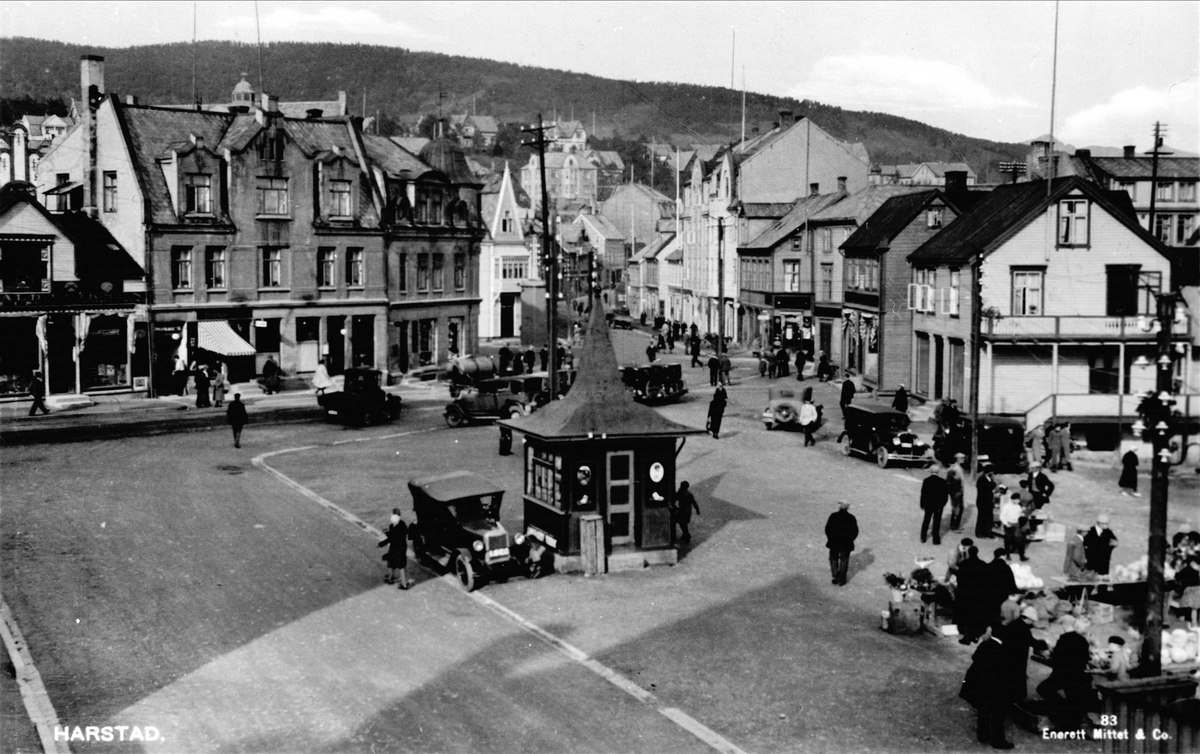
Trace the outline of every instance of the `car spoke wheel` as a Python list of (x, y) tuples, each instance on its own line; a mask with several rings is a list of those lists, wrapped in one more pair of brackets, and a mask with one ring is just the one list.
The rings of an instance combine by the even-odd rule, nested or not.
[(890, 459), (889, 453), (886, 448), (882, 446), (876, 449), (876, 459), (877, 463), (880, 468), (885, 468), (889, 465)]
[(456, 407), (451, 407), (446, 411), (445, 418), (446, 423), (450, 428), (455, 428), (463, 425), (465, 421), (465, 418), (462, 413), (461, 410)]
[(455, 561), (455, 565), (454, 569), (462, 587), (465, 591), (470, 592), (474, 590), (476, 586), (477, 576), (474, 567), (469, 559), (460, 555)]
[(522, 417), (525, 415), (521, 407), (517, 405), (514, 405), (509, 408), (508, 414), (510, 419), (517, 419)]
[(845, 438), (844, 442), (841, 445), (841, 451), (844, 456), (851, 456), (852, 454), (851, 442), (850, 442), (849, 438)]

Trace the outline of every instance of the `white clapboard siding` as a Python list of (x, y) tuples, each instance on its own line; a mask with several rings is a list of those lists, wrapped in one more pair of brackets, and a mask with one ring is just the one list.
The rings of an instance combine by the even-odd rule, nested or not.
[(56, 235), (51, 253), (50, 267), (50, 278), (58, 282), (78, 280), (75, 269), (75, 251), (73, 243), (59, 232), (57, 228), (40, 212), (28, 204), (22, 203), (17, 205), (8, 214), (3, 230), (4, 235), (9, 236), (31, 235), (40, 236)]

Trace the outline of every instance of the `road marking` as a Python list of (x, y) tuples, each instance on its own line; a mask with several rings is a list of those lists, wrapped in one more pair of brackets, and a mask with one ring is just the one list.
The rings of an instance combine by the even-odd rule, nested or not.
[(921, 483), (921, 480), (919, 480), (910, 476), (896, 473), (893, 473), (893, 476), (910, 482), (917, 483)]
[(68, 744), (55, 738), (54, 732), (60, 725), (56, 711), (49, 697), (24, 638), (7, 603), (0, 597), (0, 634), (16, 672), (16, 677), (29, 719), (36, 728), (44, 751), (48, 754), (71, 754)]
[[(614, 670), (592, 658), (584, 651), (554, 635), (507, 607), (478, 592), (464, 592), (453, 574), (445, 574), (436, 580), (448, 588), (514, 623), (560, 653), (589, 670), (639, 701), (652, 707), (659, 713), (715, 750), (724, 754), (746, 754), (741, 749), (681, 710), (662, 705), (656, 696)], [(266, 463), (268, 457), (314, 449), (320, 446), (304, 446), (265, 453), (252, 459), (253, 465), (273, 475), (288, 487), (332, 512), (340, 518), (377, 537), (385, 536), (382, 531), (297, 482)], [(421, 430), (343, 441), (351, 442), (401, 437), (423, 433), (441, 428), (435, 427)]]

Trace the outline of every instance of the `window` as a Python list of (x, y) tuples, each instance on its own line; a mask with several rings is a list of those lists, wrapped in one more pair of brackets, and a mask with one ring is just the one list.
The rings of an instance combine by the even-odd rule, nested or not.
[(288, 196), (288, 180), (284, 178), (259, 178), (257, 190), (258, 198), (258, 215), (272, 215), (287, 216), (290, 211), (290, 204)]
[(172, 248), (172, 288), (177, 289), (192, 289), (192, 251), (190, 247), (177, 246)]
[(525, 488), (528, 495), (541, 502), (559, 508), (564, 508), (561, 491), (562, 483), (562, 460), (560, 456), (527, 445), (526, 454), (526, 479)]
[[(66, 212), (69, 208), (69, 195), (66, 191), (55, 195), (56, 203), (55, 209), (60, 212)], [(63, 186), (71, 182), (69, 173), (58, 173), (56, 176), (56, 186)]]
[(800, 262), (796, 260), (783, 261), (783, 288), (784, 292), (793, 293), (800, 291)]
[(283, 160), (284, 144), (284, 137), (282, 132), (275, 130), (263, 135), (258, 142), (258, 156), (261, 161), (272, 162), (277, 162)]
[(188, 174), (185, 178), (185, 214), (212, 214), (211, 180), (211, 176), (203, 174)]
[(332, 287), (336, 286), (336, 252), (334, 248), (318, 248), (317, 283), (319, 287)]
[(1155, 215), (1155, 223), (1154, 234), (1155, 238), (1164, 243), (1171, 244), (1172, 230), (1172, 226), (1176, 215), (1163, 213), (1159, 213)]
[(417, 254), (417, 291), (427, 291), (429, 288), (429, 254)]
[(206, 252), (205, 268), (206, 276), (206, 288), (211, 289), (225, 289), (226, 287), (225, 249), (221, 247), (207, 247)]
[(960, 310), (960, 296), (961, 274), (960, 270), (950, 270), (950, 286), (943, 289), (942, 300), (942, 313), (955, 317), (959, 316)]
[(1178, 200), (1182, 202), (1191, 202), (1196, 200), (1196, 182), (1180, 182), (1179, 187), (1179, 193)]
[(1193, 231), (1194, 223), (1194, 215), (1180, 215), (1178, 224), (1176, 237), (1175, 241), (1176, 245), (1183, 245), (1187, 243)]
[(329, 216), (339, 218), (352, 218), (351, 195), (351, 181), (333, 180), (330, 186), (330, 207)]
[(791, 247), (793, 251), (802, 251), (802, 241), (803, 237), (800, 233), (796, 235), (791, 238)]
[(1138, 306), (1137, 313), (1146, 315), (1155, 316), (1157, 311), (1156, 298), (1162, 289), (1162, 273), (1158, 271), (1139, 271), (1137, 296), (1138, 300)]
[(117, 175), (115, 171), (105, 171), (103, 174), (103, 211), (108, 212), (115, 212), (117, 208)]
[(1158, 182), (1156, 185), (1156, 201), (1174, 201), (1174, 183), (1170, 182)]
[(444, 224), (443, 207), (443, 197), (442, 192), (438, 190), (430, 191), (430, 207), (428, 219), (428, 223), (437, 225)]
[(266, 288), (281, 287), (282, 279), (282, 253), (279, 247), (263, 247), (261, 251), (262, 271), (261, 286)]
[(819, 230), (819, 245), (821, 253), (832, 253), (833, 249), (832, 239), (833, 237), (833, 233), (832, 228), (824, 228)]
[(347, 251), (346, 266), (346, 285), (352, 287), (359, 287), (363, 286), (363, 250), (360, 248), (349, 248)]
[(465, 276), (465, 254), (457, 252), (454, 256), (454, 268), (453, 272), (454, 280), (454, 288), (457, 290), (464, 290), (466, 285)]
[(821, 299), (827, 301), (833, 298), (833, 263), (823, 263), (820, 265), (821, 283)]
[(510, 211), (506, 210), (501, 221), (501, 232), (506, 233), (512, 233), (514, 229), (514, 222)]
[(399, 257), (398, 265), (399, 273), (398, 287), (401, 292), (407, 291), (407, 254), (401, 253)]
[(419, 187), (416, 191), (416, 201), (414, 209), (414, 222), (421, 224), (427, 223), (427, 219), (429, 198), (429, 190), (423, 187)]
[(434, 254), (432, 260), (433, 266), (432, 289), (436, 291), (440, 291), (444, 289), (444, 285), (443, 254)]
[(913, 281), (908, 288), (908, 301), (907, 308), (919, 312), (932, 313), (936, 312), (936, 293), (937, 271), (933, 269), (918, 269), (914, 271)]
[(1012, 316), (1040, 316), (1043, 312), (1042, 303), (1044, 270), (1012, 270)]
[(517, 280), (526, 278), (528, 275), (528, 263), (525, 259), (504, 258), (500, 264), (500, 278), (506, 280)]
[(1130, 199), (1136, 202), (1137, 198), (1137, 182), (1125, 182), (1119, 184), (1118, 188), (1128, 193)]
[(1059, 245), (1075, 246), (1088, 244), (1088, 201), (1082, 199), (1063, 200), (1059, 204)]
[(927, 210), (927, 228), (941, 228), (943, 223), (943, 210), (939, 208)]

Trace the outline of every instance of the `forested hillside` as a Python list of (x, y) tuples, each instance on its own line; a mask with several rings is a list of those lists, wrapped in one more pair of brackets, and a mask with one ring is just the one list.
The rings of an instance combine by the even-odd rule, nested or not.
[[(540, 113), (546, 118), (575, 116), (591, 132), (594, 117), (598, 136), (684, 144), (729, 142), (741, 132), (741, 92), (726, 88), (664, 83), (635, 83), (570, 72), (381, 46), (301, 43), (266, 44), (262, 52), (264, 89), (286, 100), (331, 99), (345, 89), (354, 113), (361, 113), (365, 94), (366, 115), (378, 115), (385, 131), (416, 124), (421, 114), (444, 112), (491, 114), (503, 122), (529, 122)], [(107, 91), (135, 95), (144, 103), (179, 103), (191, 101), (194, 57), (198, 97), (204, 102), (225, 103), (243, 71), (258, 89), (258, 52), (254, 46), (228, 42), (175, 43), (124, 48), (100, 48), (25, 38), (0, 38), (0, 105), (6, 122), (44, 101), (78, 98), (79, 57), (87, 53), (105, 56)], [(749, 93), (747, 97), (747, 129), (770, 127), (782, 109), (806, 116), (838, 138), (865, 143), (874, 162), (885, 164), (934, 160), (968, 162), (983, 179), (996, 176), (996, 162), (1023, 158), (1024, 146), (975, 139), (888, 114), (845, 110), (821, 103)]]

